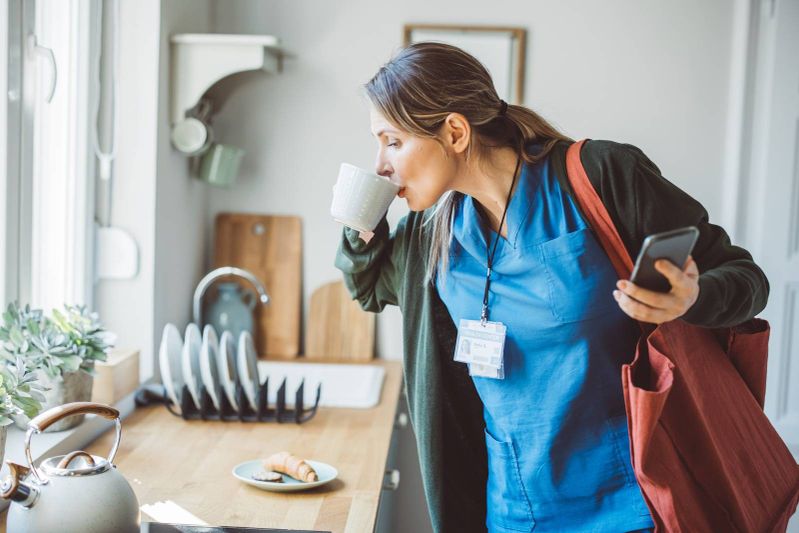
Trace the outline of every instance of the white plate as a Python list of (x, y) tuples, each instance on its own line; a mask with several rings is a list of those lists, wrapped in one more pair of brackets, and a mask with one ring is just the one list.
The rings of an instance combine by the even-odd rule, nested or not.
[(165, 387), (167, 395), (179, 412), (181, 408), (180, 398), (183, 385), (183, 379), (180, 360), (181, 359), (182, 341), (179, 331), (175, 325), (169, 323), (165, 325), (159, 350), (159, 364), (161, 375), (161, 380)]
[(196, 408), (200, 410), (200, 378), (201, 374), (200, 365), (200, 355), (202, 343), (202, 336), (198, 326), (193, 323), (189, 323), (186, 328), (184, 336), (184, 342), (181, 354), (181, 364), (183, 377)]
[(317, 487), (328, 483), (337, 477), (338, 471), (333, 467), (325, 463), (311, 460), (305, 460), (316, 472), (319, 480), (315, 482), (302, 482), (294, 479), (287, 475), (283, 474), (283, 482), (278, 482), (258, 481), (251, 478), (252, 474), (263, 469), (263, 461), (257, 459), (242, 463), (233, 468), (232, 472), (234, 476), (243, 482), (261, 489), (276, 492), (292, 492), (305, 490)]
[(237, 363), (238, 376), (244, 390), (244, 392), (253, 410), (257, 410), (256, 399), (256, 388), (260, 386), (257, 363), (257, 356), (251, 334), (247, 331), (242, 331), (239, 336), (238, 342)]
[(219, 410), (220, 406), (217, 390), (219, 383), (218, 366), (217, 362), (218, 340), (215, 330), (211, 325), (206, 325), (203, 330), (203, 335), (200, 359), (200, 369), (202, 382), (208, 392), (215, 409)]
[(230, 331), (226, 330), (221, 335), (217, 360), (220, 379), (225, 394), (233, 408), (238, 412), (239, 408), (235, 396), (236, 364), (235, 341), (233, 335)]

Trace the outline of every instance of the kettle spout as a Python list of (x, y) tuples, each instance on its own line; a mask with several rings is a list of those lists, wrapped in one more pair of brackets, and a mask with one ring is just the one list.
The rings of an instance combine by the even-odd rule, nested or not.
[(31, 508), (39, 496), (39, 489), (21, 482), (29, 473), (30, 469), (24, 466), (8, 461), (7, 462), (10, 472), (9, 476), (5, 478), (0, 486), (0, 497), (6, 500), (14, 501), (27, 508)]

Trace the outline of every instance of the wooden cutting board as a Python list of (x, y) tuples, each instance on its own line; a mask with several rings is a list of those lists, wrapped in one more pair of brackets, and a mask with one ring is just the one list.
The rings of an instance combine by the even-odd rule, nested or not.
[(375, 338), (375, 315), (362, 310), (359, 304), (351, 298), (342, 281), (327, 283), (314, 291), (311, 296), (306, 330), (305, 355), (310, 359), (320, 359), (340, 361), (365, 362), (373, 359)]
[[(254, 315), (254, 333), (257, 351), (260, 358), (279, 359), (294, 359), (300, 352), (301, 306), (302, 238), (300, 217), (227, 213), (222, 213), (216, 216), (214, 246), (214, 267), (235, 266), (252, 272), (263, 284), (271, 300), (268, 305), (257, 304)], [(235, 279), (244, 286), (250, 285), (244, 280)]]

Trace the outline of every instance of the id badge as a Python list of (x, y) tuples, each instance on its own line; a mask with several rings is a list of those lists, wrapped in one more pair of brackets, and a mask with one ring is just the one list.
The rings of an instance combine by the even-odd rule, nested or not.
[(468, 363), (469, 373), (472, 376), (483, 377), (497, 379), (504, 379), (504, 365), (498, 368), (487, 365), (482, 365), (478, 363)]
[(504, 349), (506, 333), (506, 327), (503, 323), (487, 321), (484, 325), (480, 320), (473, 320), (461, 319), (459, 324), (454, 360), (468, 364), (471, 375), (500, 379), (504, 379)]

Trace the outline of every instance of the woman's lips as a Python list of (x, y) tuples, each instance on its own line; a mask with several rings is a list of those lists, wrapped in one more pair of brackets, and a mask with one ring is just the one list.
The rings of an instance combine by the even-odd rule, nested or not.
[(398, 192), (397, 194), (400, 198), (404, 198), (405, 197), (405, 193), (406, 187), (401, 187)]

